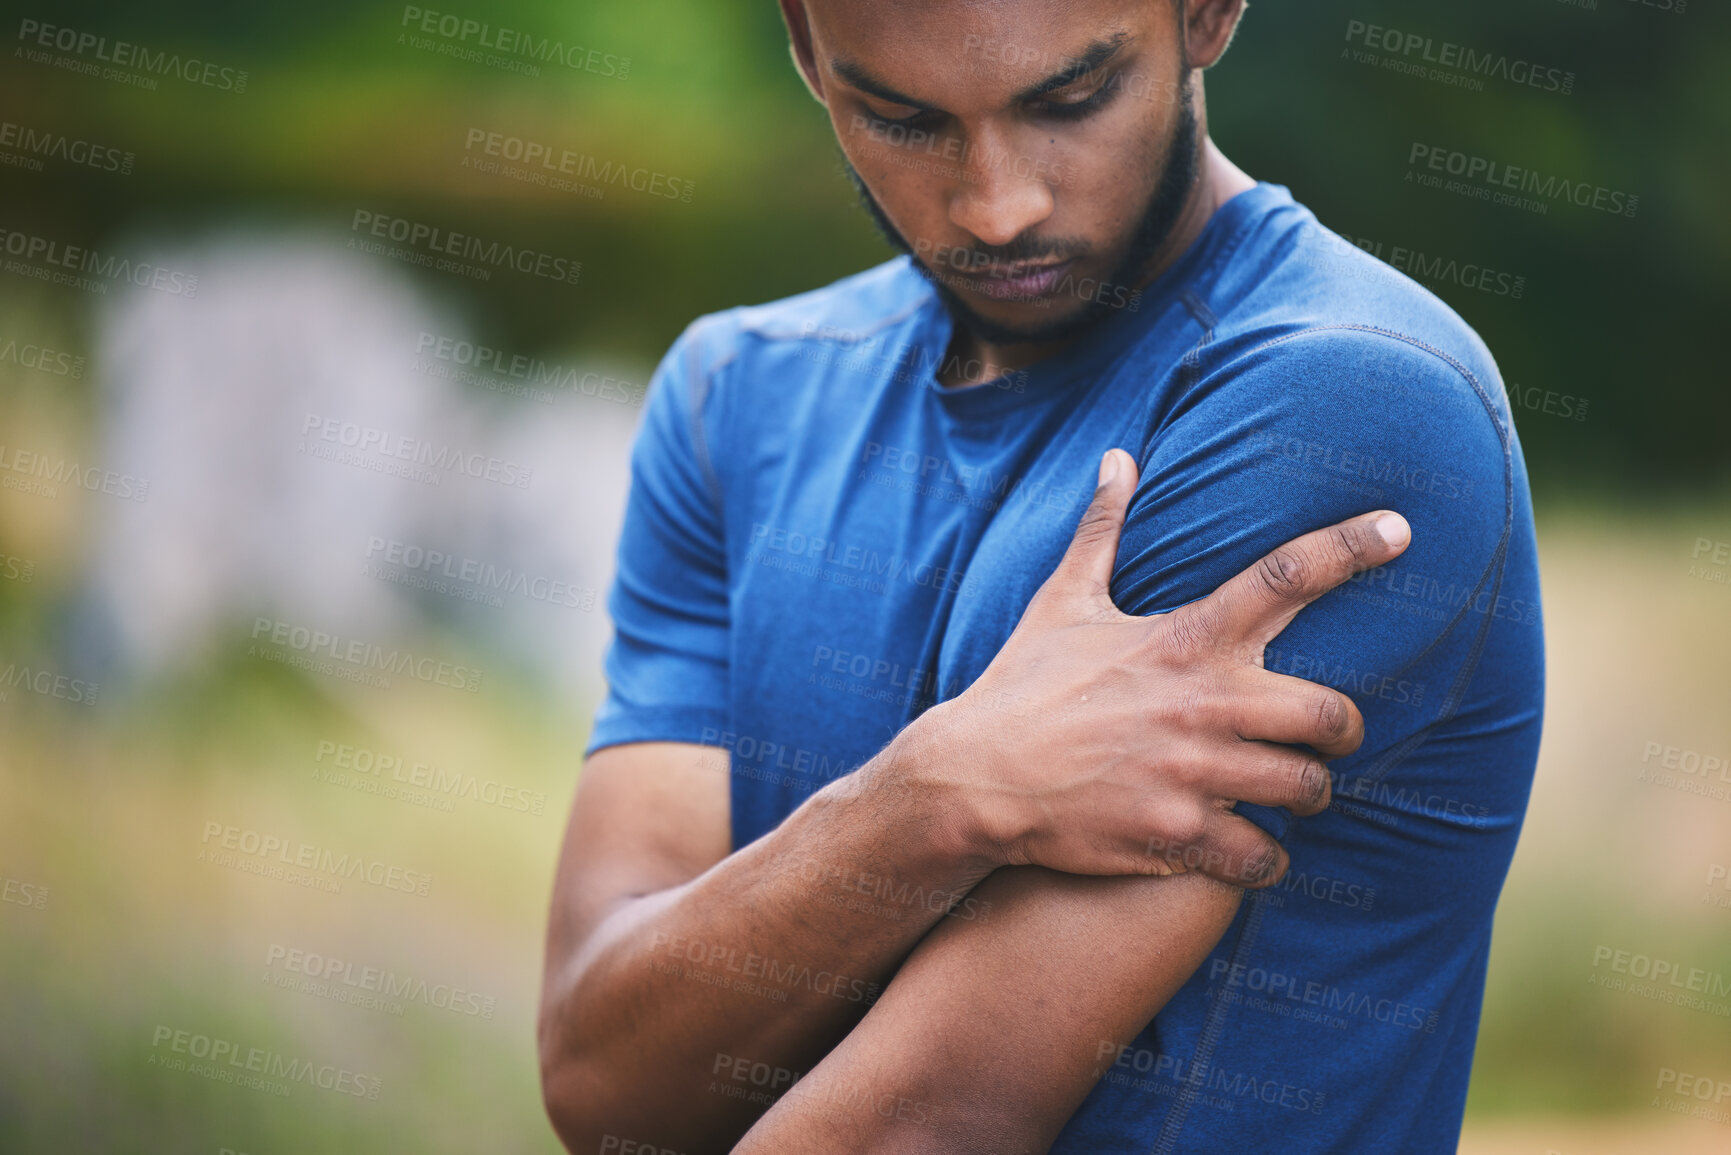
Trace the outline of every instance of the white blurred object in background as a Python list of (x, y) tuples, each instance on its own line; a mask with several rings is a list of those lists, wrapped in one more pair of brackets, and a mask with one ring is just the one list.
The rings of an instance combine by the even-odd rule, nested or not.
[[(245, 638), (258, 616), (384, 645), (426, 640), (435, 622), (475, 646), (525, 663), (564, 695), (597, 693), (608, 623), (604, 603), (627, 488), (629, 444), (642, 408), (555, 389), (553, 405), (511, 394), (503, 377), (490, 390), (430, 373), (429, 335), (455, 340), (467, 335), (459, 317), (430, 303), (403, 275), (315, 234), (220, 239), (162, 256), (161, 264), (199, 272), (196, 298), (134, 289), (115, 296), (101, 314), (98, 344), (103, 456), (151, 483), (145, 502), (102, 502), (91, 550), (80, 644), (103, 638), (106, 653), (87, 655), (116, 675), (172, 673)], [(526, 487), (510, 484), (516, 469), (495, 470), (493, 480), (436, 464), (456, 457), (470, 466), (493, 459), (533, 469)], [(376, 430), (395, 451), (351, 445), (356, 430)], [(431, 568), (425, 550), (455, 559)], [(374, 576), (387, 564), (398, 582)], [(346, 462), (312, 455), (345, 452)]]

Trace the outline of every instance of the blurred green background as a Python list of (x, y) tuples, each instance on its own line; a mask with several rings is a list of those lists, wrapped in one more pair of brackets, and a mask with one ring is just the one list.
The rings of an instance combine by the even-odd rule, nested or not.
[[(1430, 286), (1477, 328), (1526, 400), (1551, 392), (1589, 402), (1580, 421), (1516, 401), (1539, 516), (1552, 682), (1535, 804), (1501, 911), (1463, 1150), (1731, 1150), (1731, 1128), (1668, 1112), (1654, 1093), (1660, 1068), (1731, 1078), (1731, 1019), (1589, 986), (1600, 944), (1731, 974), (1731, 909), (1715, 902), (1708, 870), (1731, 861), (1731, 803), (1639, 780), (1647, 744), (1731, 751), (1731, 586), (1699, 542), (1731, 542), (1731, 404), (1717, 324), (1731, 306), (1731, 28), (1722, 7), (1617, 0), (1400, 3), (1255, 4), (1227, 57), (1207, 78), (1212, 135), (1251, 175), (1285, 184), (1338, 233), (1523, 276), (1519, 299), (1444, 281)], [(405, 636), (441, 656), (487, 666), (487, 689), (473, 696), (403, 680), (379, 692), (248, 657), (244, 616), (219, 643), (141, 670), (91, 644), (90, 591), (108, 516), (101, 497), (73, 491), (54, 498), (0, 489), (0, 667), (100, 672), (95, 707), (14, 689), (0, 703), (0, 942), (0, 1151), (557, 1151), (540, 1114), (531, 1027), (547, 886), (598, 683), (553, 679), (478, 618), (419, 600)], [(0, 119), (133, 152), (127, 174), (60, 162), (0, 167), (0, 228), (116, 251), (209, 253), (213, 238), (345, 237), (358, 207), (582, 259), (575, 287), (509, 274), (481, 283), (397, 264), (386, 272), (478, 341), (562, 364), (607, 365), (639, 385), (669, 342), (696, 314), (805, 291), (887, 256), (842, 176), (827, 123), (795, 77), (770, 0), (513, 1), (439, 9), (630, 59), (626, 77), (544, 64), (531, 76), (406, 44), (401, 4), (73, 3), (3, 7)], [(0, 271), (0, 442), (100, 455), (123, 400), (115, 299)], [(197, 860), (211, 821), (342, 847), (435, 875), (426, 898), (348, 882), (333, 895)], [(1640, 195), (1632, 220), (1560, 203), (1541, 216), (1405, 183), (1412, 144), (1431, 143)], [(464, 167), (466, 135), (481, 128), (667, 173), (693, 186), (689, 204), (611, 189), (581, 198)], [(431, 761), (546, 795), (539, 815), (459, 798), (448, 812), (315, 781), (321, 741)], [(1343, 57), (1349, 20), (1385, 25), (1574, 72), (1567, 96), (1493, 79), (1474, 92)], [(29, 59), (16, 34), (31, 19), (247, 70), (244, 93), (163, 78), (153, 91)], [(303, 1084), (280, 1097), (157, 1067), (164, 1025), (378, 1077), (377, 1102)], [(275, 946), (308, 950), (476, 991), (497, 1002), (485, 1019), (412, 1002), (398, 1015), (283, 988)], [(88, 361), (77, 377), (26, 367), (3, 352), (6, 339), (53, 345)], [(544, 415), (552, 427), (580, 432), (620, 413), (573, 396)], [(603, 560), (614, 542), (596, 531), (584, 546)], [(486, 412), (532, 404), (493, 396)], [(593, 458), (618, 483), (619, 459)]]

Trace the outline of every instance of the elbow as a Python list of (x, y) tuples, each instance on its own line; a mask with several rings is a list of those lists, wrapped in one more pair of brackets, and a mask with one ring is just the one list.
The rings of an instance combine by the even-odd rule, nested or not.
[(600, 1112), (596, 1109), (600, 1098), (587, 1074), (576, 1064), (565, 1064), (552, 1070), (543, 1067), (541, 1083), (544, 1110), (555, 1134), (565, 1149), (573, 1155), (588, 1155), (605, 1149), (603, 1141), (606, 1130), (600, 1123)]
[(537, 1022), (537, 1040), (541, 1091), (544, 1110), (555, 1133), (567, 1151), (575, 1155), (589, 1155), (603, 1149), (602, 1142), (609, 1129), (603, 1125), (606, 1104), (612, 1100), (602, 1067), (593, 1060), (569, 1026), (544, 1006)]

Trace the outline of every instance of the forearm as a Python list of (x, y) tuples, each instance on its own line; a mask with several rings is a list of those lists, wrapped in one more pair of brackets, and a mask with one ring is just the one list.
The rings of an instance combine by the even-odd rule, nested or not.
[(736, 1151), (744, 1155), (779, 1155), (814, 1150), (841, 1152), (1044, 1152), (1081, 1103), (1118, 1047), (1133, 1037), (1199, 967), (1234, 917), (1241, 892), (1194, 873), (1166, 878), (1074, 876), (1031, 867), (1000, 870), (972, 893), (992, 906), (988, 921), (950, 920), (932, 931), (902, 967), (865, 1020), (754, 1127)]
[(777, 1091), (814, 1064), (855, 1025), (916, 942), (991, 869), (956, 833), (944, 810), (949, 799), (923, 775), (924, 760), (943, 756), (906, 732), (877, 759), (812, 796), (772, 833), (736, 852), (685, 885), (622, 902), (568, 950), (552, 935), (540, 1029), (549, 1112), (566, 1145), (579, 1154), (598, 1150), (608, 1134), (686, 1152), (727, 1151), (764, 1108), (763, 1084), (731, 1077), (738, 1071), (766, 1074)]

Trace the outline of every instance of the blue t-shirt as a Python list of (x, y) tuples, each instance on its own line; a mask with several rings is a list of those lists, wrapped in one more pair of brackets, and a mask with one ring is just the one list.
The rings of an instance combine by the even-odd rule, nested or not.
[(1062, 354), (993, 382), (953, 390), (937, 384), (952, 319), (905, 257), (789, 300), (702, 317), (677, 340), (654, 377), (632, 459), (632, 484), (610, 607), (616, 630), (589, 748), (664, 739), (728, 747), (735, 848), (769, 832), (814, 790), (868, 760), (925, 707), (959, 694), (984, 671), (1071, 540), (1105, 449), (1122, 446), (1141, 463), (1111, 592), (1127, 614), (1163, 612), (1205, 595), (1287, 539), (1374, 508), (1398, 509), (1414, 527), (1407, 553), (1318, 600), (1266, 649), (1266, 666), (1348, 692), (1366, 719), (1363, 748), (1334, 764), (1334, 803), (1314, 818), (1243, 804), (1238, 810), (1284, 840), (1292, 868), (1281, 884), (1248, 897), (1214, 954), (1127, 1049), (1102, 1059), (1100, 1080), (1052, 1149), (1064, 1153), (1211, 1151), (1454, 1152), (1476, 1034), (1493, 914), (1527, 803), (1540, 735), (1544, 661), (1532, 519), (1524, 464), (1497, 367), (1475, 333), (1434, 295), (1325, 230), (1283, 187), (1264, 183), (1228, 200), (1174, 267)]

